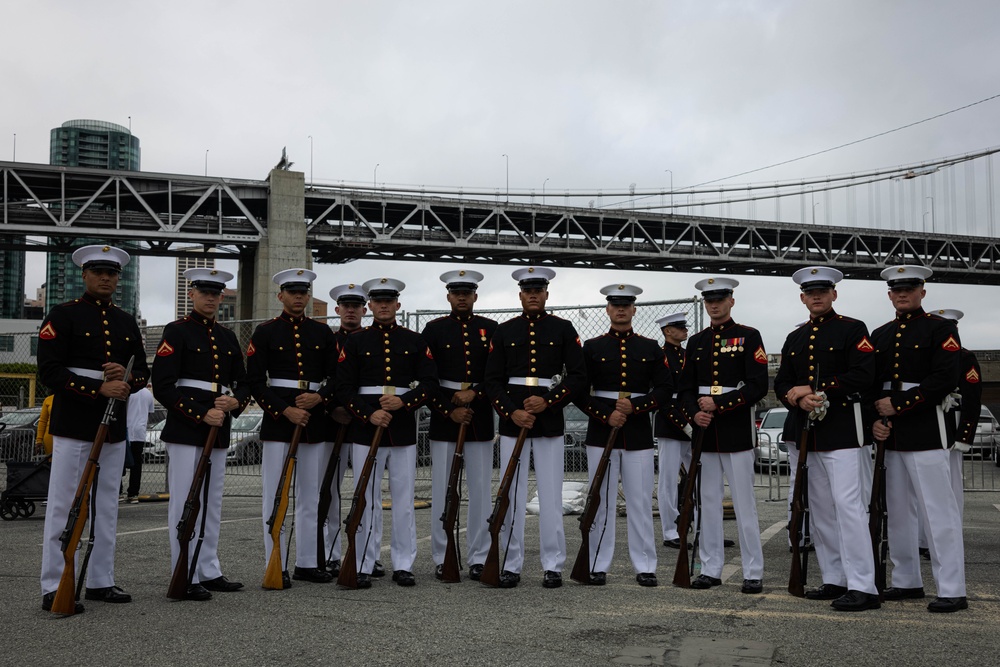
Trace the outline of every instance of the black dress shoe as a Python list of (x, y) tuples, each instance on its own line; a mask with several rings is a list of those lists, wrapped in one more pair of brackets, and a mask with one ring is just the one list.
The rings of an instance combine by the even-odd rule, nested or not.
[(552, 571), (545, 571), (543, 577), (543, 588), (557, 588), (562, 586), (562, 578), (560, 572)]
[(606, 583), (606, 572), (594, 572), (589, 575), (589, 585), (604, 586)]
[(188, 586), (186, 593), (186, 599), (194, 601), (206, 601), (212, 599), (212, 593), (200, 583), (195, 583)]
[(728, 548), (736, 546), (735, 545), (735, 541), (728, 539), (724, 539), (724, 543), (723, 544), (724, 548)]
[(908, 599), (921, 599), (925, 598), (925, 593), (923, 588), (902, 588), (890, 587), (883, 590), (883, 599), (887, 601), (892, 601)]
[(672, 538), (674, 539), (664, 540), (663, 542), (663, 546), (674, 549), (680, 549), (680, 538)]
[(872, 609), (879, 609), (881, 605), (877, 595), (867, 593), (853, 590), (849, 590), (848, 592), (834, 600), (830, 606), (839, 611), (862, 611)]
[(639, 585), (645, 587), (656, 587), (658, 583), (655, 573), (640, 573), (636, 575), (636, 580)]
[[(807, 553), (815, 551), (815, 545), (811, 544), (800, 546), (799, 550), (801, 554), (802, 553)], [(794, 552), (790, 545), (788, 548), (789, 553)]]
[(499, 588), (513, 588), (517, 586), (520, 580), (520, 574), (505, 570), (501, 572), (499, 579)]
[(758, 579), (744, 579), (741, 588), (741, 593), (748, 594), (758, 594), (762, 592), (762, 581)]
[(924, 560), (931, 560), (929, 548), (923, 547), (918, 549), (920, 557)]
[(968, 608), (967, 597), (948, 598), (944, 597), (938, 597), (927, 605), (928, 611), (936, 613), (949, 613), (963, 610)]
[(392, 576), (392, 580), (400, 586), (408, 587), (415, 585), (415, 577), (411, 572), (403, 570), (395, 570)]
[(341, 567), (341, 562), (338, 558), (337, 560), (331, 560), (327, 561), (326, 566), (326, 570), (335, 578), (339, 575)]
[(292, 587), (291, 579), (287, 570), (282, 572), (282, 589), (284, 590), (288, 589)]
[(244, 585), (240, 582), (229, 581), (224, 575), (217, 578), (200, 582), (200, 585), (209, 591), (226, 592), (233, 592), (242, 589)]
[(721, 585), (721, 579), (702, 574), (691, 581), (691, 588), (698, 589), (708, 589), (712, 587)]
[[(42, 609), (45, 611), (50, 611), (56, 594), (55, 592), (51, 592), (44, 595), (42, 601)], [(83, 613), (85, 609), (84, 605), (80, 602), (76, 601), (74, 608), (74, 613)]]
[(807, 599), (814, 600), (835, 600), (843, 596), (848, 593), (848, 589), (842, 586), (824, 583), (819, 588), (808, 590), (804, 594)]
[(330, 583), (333, 579), (333, 575), (324, 569), (316, 568), (302, 568), (295, 566), (293, 573), (292, 578), (296, 580), (302, 580), (317, 583)]
[(470, 579), (476, 581), (480, 580), (483, 569), (483, 564), (474, 564), (470, 566), (469, 575)]
[(364, 589), (371, 588), (372, 584), (371, 579), (371, 575), (364, 573), (357, 573), (357, 589)]
[(374, 565), (373, 570), (370, 576), (376, 578), (384, 577), (386, 573), (385, 568), (381, 561), (376, 560)]
[(85, 599), (101, 601), (109, 603), (128, 603), (132, 601), (132, 597), (117, 586), (102, 588), (86, 588)]
[(435, 566), (435, 578), (439, 580), (441, 580), (443, 576), (443, 564), (439, 564)]

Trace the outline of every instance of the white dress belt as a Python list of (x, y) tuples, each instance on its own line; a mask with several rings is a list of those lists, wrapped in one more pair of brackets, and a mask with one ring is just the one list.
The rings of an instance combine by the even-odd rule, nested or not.
[(177, 380), (176, 387), (184, 387), (195, 388), (209, 391), (215, 393), (219, 393), (227, 395), (232, 395), (232, 390), (228, 387), (216, 382), (210, 382), (193, 379), (182, 378)]
[(379, 386), (363, 386), (358, 388), (358, 394), (365, 395), (398, 395), (403, 394), (409, 391), (409, 387)]
[(884, 390), (905, 391), (910, 389), (919, 387), (920, 383), (905, 382), (899, 381), (889, 381), (884, 383), (882, 389)]
[(472, 383), (468, 382), (464, 382), (460, 383), (447, 380), (439, 380), (439, 386), (443, 388), (457, 390), (466, 390), (471, 388)]
[(699, 386), (698, 391), (699, 395), (719, 395), (740, 389), (738, 387), (716, 386)]
[(294, 380), (275, 378), (270, 378), (268, 381), (268, 386), (276, 387), (289, 388), (304, 390), (317, 391), (321, 386), (321, 382), (312, 382), (305, 380)]
[(104, 380), (104, 372), (101, 370), (96, 370), (73, 367), (68, 367), (67, 370), (74, 374), (93, 379)]
[(595, 390), (591, 393), (594, 396), (614, 400), (631, 397), (632, 393), (627, 391), (616, 392), (610, 391)]
[(509, 377), (507, 383), (510, 385), (528, 386), (530, 387), (535, 386), (547, 388), (551, 388), (552, 384), (551, 379), (534, 377)]

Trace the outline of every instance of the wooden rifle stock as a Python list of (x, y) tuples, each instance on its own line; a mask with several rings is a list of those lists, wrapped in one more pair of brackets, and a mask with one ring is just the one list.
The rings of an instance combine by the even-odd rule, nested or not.
[(367, 504), (366, 489), (376, 462), (377, 453), (384, 427), (377, 427), (362, 468), (356, 479), (355, 488), (351, 508), (345, 521), (345, 530), (347, 534), (348, 545), (343, 555), (340, 572), (337, 582), (342, 587), (353, 589), (358, 588), (358, 574), (356, 558), (356, 535)]
[(303, 429), (302, 425), (296, 425), (287, 454), (284, 460), (281, 474), (276, 492), (271, 514), (267, 522), (272, 543), (272, 548), (265, 571), (262, 588), (269, 590), (280, 590), (284, 588), (282, 575), (283, 569), (280, 538), (288, 506), (291, 486), (296, 460), (297, 450)]
[(591, 571), (589, 550), (590, 534), (601, 504), (600, 491), (606, 477), (612, 451), (620, 427), (612, 427), (590, 485), (584, 509), (579, 519), (582, 541), (571, 574), (571, 579), (580, 583), (589, 584)]
[[(317, 520), (317, 567), (324, 568), (327, 560), (327, 552), (325, 542), (325, 528), (333, 498), (332, 486), (336, 477), (339, 466), (341, 453), (346, 432), (347, 425), (340, 424), (338, 430), (331, 455), (320, 486)], [(338, 515), (336, 524), (339, 531), (340, 518)]]
[(527, 427), (522, 427), (517, 438), (500, 485), (493, 511), (488, 520), (491, 540), (490, 548), (479, 580), (485, 585), (495, 587), (500, 586), (500, 573), (499, 554), (500, 532), (510, 504), (510, 492), (515, 480), (519, 460), (528, 431)]
[(447, 540), (444, 560), (442, 566), (441, 581), (445, 583), (461, 583), (458, 547), (455, 532), (460, 502), (460, 498), (458, 486), (461, 471), (464, 466), (464, 445), (466, 437), (467, 425), (463, 423), (459, 427), (445, 499), (445, 506), (441, 519)]
[[(64, 568), (50, 610), (54, 614), (71, 615), (75, 613), (76, 592), (75, 581), (75, 556), (89, 512), (89, 500), (97, 472), (100, 466), (99, 458), (108, 434), (110, 424), (114, 419), (114, 409), (117, 399), (112, 397), (108, 399), (107, 405), (82, 474), (74, 499), (68, 514), (66, 526), (60, 538), (64, 559)], [(128, 383), (134, 361), (133, 355), (125, 368), (124, 381)]]
[(187, 599), (187, 590), (191, 583), (193, 569), (189, 568), (189, 545), (194, 533), (201, 504), (201, 490), (210, 465), (211, 453), (216, 441), (219, 427), (212, 426), (205, 441), (184, 506), (182, 516), (177, 526), (179, 553), (168, 588), (167, 598), (178, 600)]
[(672, 584), (679, 587), (690, 588), (691, 584), (690, 572), (691, 568), (688, 552), (687, 537), (694, 514), (695, 504), (695, 492), (698, 479), (700, 475), (702, 446), (704, 438), (705, 429), (699, 428), (692, 442), (692, 455), (683, 494), (683, 499), (678, 519), (679, 550)]
[[(808, 514), (808, 467), (807, 463), (809, 439), (815, 420), (810, 418), (811, 412), (805, 412), (806, 421), (801, 432), (798, 447), (798, 460), (796, 470), (796, 480), (791, 501), (791, 516), (788, 528), (792, 552), (792, 559), (788, 587), (789, 593), (797, 597), (805, 597), (805, 582), (807, 577), (808, 551), (799, 544), (803, 539), (804, 532), (803, 528), (805, 519)], [(817, 363), (814, 376), (813, 393), (818, 393), (819, 367)]]
[[(885, 468), (885, 447), (884, 442), (875, 441), (876, 453), (869, 510), (869, 528), (872, 545), (875, 568), (875, 583), (880, 601), (884, 601), (883, 595), (886, 585), (886, 576), (888, 544), (887, 533), (887, 514)], [(882, 417), (882, 423), (888, 426), (888, 417)]]

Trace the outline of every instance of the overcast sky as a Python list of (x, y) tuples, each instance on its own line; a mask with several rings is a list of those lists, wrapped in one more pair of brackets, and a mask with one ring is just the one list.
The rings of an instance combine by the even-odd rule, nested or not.
[[(480, 2), (126, 2), (74, 3), (39, 0), (5, 6), (0, 35), (5, 82), (0, 104), (0, 157), (19, 161), (47, 163), (50, 129), (69, 119), (89, 118), (129, 125), (141, 141), (143, 171), (203, 174), (207, 157), (209, 175), (261, 179), (278, 160), (283, 146), (309, 181), (504, 189), (509, 165), (510, 190), (610, 190), (682, 188), (790, 160), (925, 119), (1000, 94), (1000, 62), (996, 48), (1000, 3), (990, 0), (945, 3), (929, 0), (762, 1)], [(998, 144), (1000, 98), (853, 146), (725, 182), (757, 183), (862, 171), (973, 152)], [(737, 291), (736, 319), (761, 329), (769, 352), (778, 352), (787, 331), (806, 315), (791, 279), (749, 277)], [(635, 282), (653, 299), (690, 297), (699, 274), (561, 270), (550, 288), (550, 303), (563, 305), (599, 301), (598, 288), (612, 282)], [(445, 305), (438, 275), (450, 265), (364, 262), (318, 267), (317, 295), (340, 283), (390, 274), (407, 282), (403, 308), (433, 308)], [(997, 287), (928, 286), (927, 307), (957, 307), (968, 313), (960, 328), (967, 347), (996, 350), (996, 314), (983, 307), (1000, 295)], [(876, 326), (893, 316), (882, 284), (847, 280), (840, 290), (839, 310)], [(173, 295), (157, 277), (173, 269), (173, 259), (142, 258), (141, 313), (153, 324), (173, 318)], [(488, 275), (480, 306), (499, 307), (517, 304), (509, 267), (475, 267)], [(32, 294), (44, 277), (33, 261), (25, 288)]]

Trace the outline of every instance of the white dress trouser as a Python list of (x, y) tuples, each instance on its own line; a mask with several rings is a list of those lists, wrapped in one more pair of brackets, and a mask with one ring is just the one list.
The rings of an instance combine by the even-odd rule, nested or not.
[(758, 518), (754, 491), (753, 450), (730, 453), (701, 452), (701, 519), (702, 523), (699, 554), (702, 565), (701, 574), (720, 579), (725, 562), (723, 520), (723, 474), (728, 482), (732, 497), (739, 535), (739, 541), (744, 579), (754, 579), (759, 580), (763, 578), (763, 559)]
[(859, 474), (861, 493), (861, 501), (866, 510), (870, 505), (871, 495), (873, 480), (874, 462), (871, 444), (859, 447), (856, 451), (859, 458)]
[(950, 452), (944, 449), (904, 452), (887, 449), (885, 454), (889, 549), (893, 564), (892, 585), (898, 588), (918, 588), (922, 586), (918, 548), (918, 531), (921, 520), (928, 529), (928, 547), (930, 551), (933, 576), (937, 584), (937, 596), (950, 598), (966, 596), (964, 553), (961, 518), (951, 481)]
[[(469, 565), (484, 563), (490, 546), (490, 537), (487, 523), (491, 508), (493, 440), (487, 441), (467, 441), (464, 445), (464, 485), (469, 497), (466, 525), (466, 560)], [(436, 440), (430, 440), (432, 463), (431, 548), (433, 561), (437, 566), (444, 562), (447, 543), (447, 538), (441, 519), (444, 512), (448, 484), (451, 473), (456, 443)]]
[[(53, 450), (43, 532), (43, 550), (40, 582), (43, 595), (56, 591), (63, 571), (64, 559), (60, 540), (85, 466), (89, 457), (93, 442), (57, 436), (53, 436)], [(91, 507), (90, 518), (96, 515), (94, 548), (88, 565), (87, 588), (104, 588), (114, 586), (114, 555), (118, 514), (118, 494), (125, 455), (125, 441), (104, 444), (99, 459), (100, 468), (97, 478), (97, 495), (96, 508)], [(89, 525), (82, 534), (81, 550), (86, 549), (89, 536)], [(90, 497), (86, 501), (90, 508)]]
[[(213, 449), (210, 457), (211, 465), (199, 494), (200, 509), (189, 546), (189, 566), (198, 542), (203, 516), (205, 517), (205, 535), (198, 557), (198, 563), (191, 583), (211, 580), (222, 576), (218, 550), (227, 449)], [(168, 501), (168, 531), (171, 550), (171, 574), (176, 564), (180, 551), (177, 529), (177, 525), (180, 521), (203, 447), (167, 442), (165, 446), (169, 462), (168, 471), (169, 488), (173, 490)], [(207, 505), (205, 501), (205, 484), (208, 492)]]
[[(329, 459), (332, 447), (330, 443), (300, 443), (296, 452), (296, 463), (294, 471), (294, 513), (296, 544), (295, 566), (301, 568), (315, 568), (326, 563), (318, 563), (317, 542), (318, 534), (317, 521), (319, 490), (325, 470), (324, 462)], [(273, 510), (275, 497), (279, 487), (283, 465), (291, 443), (262, 441), (262, 524), (264, 535), (264, 556), (266, 564), (270, 557), (273, 543), (267, 522)], [(280, 531), (282, 570), (288, 558), (287, 543), (289, 521), (287, 515)]]
[[(561, 572), (566, 556), (566, 551), (562, 507), (562, 486), (564, 474), (564, 436), (525, 438), (520, 458), (515, 483), (511, 491), (511, 503), (499, 536), (502, 566), (502, 570), (518, 573), (522, 570), (524, 559), (523, 545), (529, 464), (529, 457), (533, 454), (539, 505), (540, 558), (543, 571)], [(509, 436), (501, 436), (500, 443), (501, 475), (506, 469), (507, 463), (511, 459), (516, 438)]]
[[(391, 538), (391, 561), (393, 570), (412, 571), (417, 552), (414, 501), (416, 454), (416, 444), (405, 446), (379, 448), (370, 480), (364, 492), (367, 501), (356, 538), (356, 560), (359, 573), (371, 574), (381, 549), (382, 527), (382, 510), (381, 481), (384, 471), (388, 470), (389, 488), (392, 505), (393, 528)], [(351, 452), (355, 473), (355, 485), (370, 448), (368, 444), (355, 443)]]
[(949, 455), (951, 479), (952, 488), (958, 505), (959, 515), (964, 521), (964, 465), (963, 452), (956, 449), (951, 449)]
[(808, 500), (812, 532), (823, 583), (846, 587), (851, 590), (877, 594), (874, 578), (874, 562), (866, 510), (862, 504), (860, 462), (857, 450), (852, 448), (832, 451), (810, 451), (808, 455)]
[[(652, 498), (649, 492), (653, 481), (653, 450), (626, 451), (621, 449), (612, 449), (604, 481), (600, 489), (600, 503), (590, 535), (589, 546), (590, 568), (592, 572), (609, 572), (615, 549), (618, 481), (620, 477), (626, 503), (629, 553), (632, 564), (637, 573), (655, 573), (657, 559), (652, 514)], [(603, 452), (603, 446), (587, 446), (588, 478), (591, 483)]]
[(677, 520), (679, 513), (677, 489), (681, 464), (683, 463), (686, 469), (690, 470), (691, 454), (691, 442), (664, 438), (656, 438), (658, 450), (659, 469), (657, 490), (658, 508), (661, 524), (663, 541), (678, 539)]
[[(327, 553), (326, 560), (340, 561), (342, 553), (342, 541), (341, 537), (343, 524), (341, 490), (346, 471), (349, 465), (352, 447), (351, 443), (342, 443), (337, 471), (331, 483), (331, 492), (332, 498), (324, 529), (324, 543)], [(325, 470), (333, 453), (333, 445), (331, 444), (321, 465), (325, 475)]]

